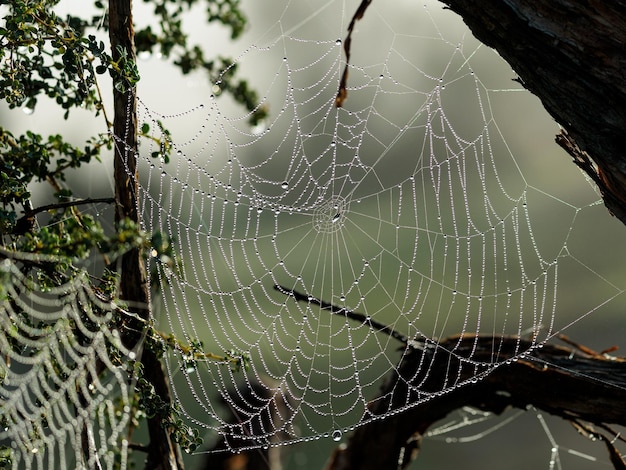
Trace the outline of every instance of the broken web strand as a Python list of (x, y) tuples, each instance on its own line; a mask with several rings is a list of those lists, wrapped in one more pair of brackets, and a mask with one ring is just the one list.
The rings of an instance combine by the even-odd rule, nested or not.
[[(355, 324), (273, 290), (275, 284), (357, 311), (419, 341), (437, 345), (438, 339), (454, 333), (530, 335), (537, 346), (561, 330), (558, 305), (561, 263), (574, 259), (567, 248), (568, 232), (550, 241), (534, 218), (546, 199), (565, 215), (559, 217), (569, 231), (575, 227), (577, 214), (596, 202), (571, 204), (534, 184), (504, 137), (494, 105), (502, 96), (521, 93), (509, 85), (496, 86), (493, 71), (482, 73), (478, 66), (491, 53), (467, 37), (449, 39), (428, 8), (423, 35), (410, 35), (388, 21), (376, 33), (376, 43), (352, 54), (348, 101), (340, 111), (332, 105), (342, 64), (341, 41), (343, 26), (316, 39), (311, 15), (301, 16), (291, 2), (275, 25), (279, 38), (249, 46), (236, 62), (243, 67), (252, 62), (263, 100), (273, 111), (267, 123), (250, 131), (246, 117), (213, 97), (188, 113), (160, 115), (145, 97), (140, 105), (144, 121), (162, 120), (172, 131), (175, 154), (169, 164), (148, 157), (155, 149), (143, 149), (139, 159), (146, 168), (142, 189), (145, 228), (168, 231), (176, 240), (185, 275), (164, 271), (160, 282), (164, 301), (158, 320), (184, 339), (202, 339), (209, 351), (237, 350), (252, 357), (249, 371), (238, 375), (210, 363), (188, 374), (180, 357), (169, 358), (174, 392), (188, 419), (211, 435), (225, 438), (232, 449), (327, 437), (367, 420), (366, 403), (377, 395), (379, 384), (405, 354), (394, 340), (373, 330), (367, 322)], [(401, 377), (419, 394), (389, 414), (429, 398), (410, 377)], [(476, 364), (477, 379), (506, 358), (495, 349), (491, 363)], [(238, 386), (251, 389), (259, 382), (264, 393), (252, 400), (233, 390)], [(237, 409), (239, 424), (232, 424), (223, 408)], [(462, 386), (452, 375), (441, 391)], [(315, 9), (317, 20), (329, 11), (327, 5)], [(609, 299), (624, 291), (614, 284)], [(425, 361), (418, 372), (427, 376), (429, 363)], [(273, 412), (282, 401), (286, 409), (278, 416)], [(366, 17), (358, 39), (367, 37)], [(469, 125), (461, 120), (465, 113), (473, 116)], [(462, 360), (472, 363), (472, 352)], [(427, 50), (436, 58), (425, 60)]]
[[(424, 448), (427, 453), (429, 444), (440, 443), (447, 445), (454, 444), (457, 452), (464, 458), (465, 450), (471, 451), (470, 446), (479, 441), (484, 442), (490, 449), (499, 448), (491, 455), (484, 456), (481, 464), (490, 467), (505, 459), (509, 460), (524, 437), (529, 434), (539, 434), (544, 438), (531, 448), (524, 444), (525, 465), (541, 465), (553, 470), (572, 468), (596, 468), (600, 466), (613, 467), (603, 449), (591, 441), (584, 442), (571, 426), (560, 418), (553, 418), (529, 406), (528, 410), (510, 410), (500, 416), (469, 408), (462, 409), (456, 412), (444, 422), (430, 429), (425, 436), (426, 444)], [(437, 460), (441, 466), (448, 464), (448, 459), (438, 453)], [(612, 436), (617, 441), (620, 435)], [(505, 436), (509, 439), (503, 439), (498, 436)], [(568, 447), (573, 444), (579, 448)]]

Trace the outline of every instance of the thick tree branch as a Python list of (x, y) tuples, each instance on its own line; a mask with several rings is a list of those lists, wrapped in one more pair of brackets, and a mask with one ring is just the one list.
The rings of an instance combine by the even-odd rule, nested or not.
[(476, 37), (485, 44), (496, 49), (517, 73), (524, 87), (540, 98), (545, 108), (566, 131), (567, 138), (557, 140), (571, 155), (569, 142), (575, 143), (579, 150), (578, 156), (573, 155), (577, 163), (580, 154), (586, 154), (595, 164), (596, 180), (609, 210), (626, 224), (626, 60), (626, 1), (622, 0), (487, 0), (479, 2), (472, 0), (439, 0), (460, 15)]
[[(414, 348), (404, 358), (398, 369), (382, 388), (380, 396), (385, 398), (371, 403), (369, 409), (372, 415), (380, 415), (405, 404), (406, 398), (415, 393), (409, 386), (417, 384), (422, 392), (437, 392), (444, 382), (459, 383), (471, 379), (476, 373), (475, 363), (491, 363), (495, 351), (499, 351), (498, 361), (503, 361), (480, 382), (463, 385), (446, 394), (440, 395), (397, 415), (374, 421), (357, 429), (351, 437), (346, 447), (337, 450), (328, 466), (327, 470), (341, 470), (358, 468), (362, 470), (406, 468), (417, 455), (423, 434), (435, 423), (453, 411), (467, 405), (499, 414), (509, 406), (524, 409), (531, 406), (571, 421), (584, 421), (600, 426), (608, 424), (626, 425), (626, 359), (614, 357), (548, 344), (538, 348), (529, 341), (514, 337), (476, 336), (472, 333), (448, 338), (429, 349)], [(529, 354), (507, 364), (506, 360), (515, 356), (515, 352), (534, 347)], [(420, 371), (423, 353), (429, 355), (430, 365), (424, 371)]]

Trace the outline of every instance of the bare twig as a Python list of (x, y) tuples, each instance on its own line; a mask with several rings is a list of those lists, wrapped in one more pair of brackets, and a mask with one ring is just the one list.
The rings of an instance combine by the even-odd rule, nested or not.
[(335, 102), (336, 107), (341, 108), (344, 102), (347, 98), (347, 82), (349, 71), (352, 35), (356, 22), (361, 19), (372, 1), (373, 0), (362, 0), (362, 1), (354, 15), (348, 27), (348, 34), (344, 42), (344, 49), (346, 56), (346, 64), (342, 76)]
[(407, 345), (409, 341), (407, 337), (391, 328), (378, 322), (363, 314), (349, 310), (345, 308), (336, 306), (332, 304), (316, 298), (285, 287), (280, 285), (275, 285), (274, 289), (284, 294), (291, 296), (298, 301), (307, 302), (310, 304), (317, 305), (321, 308), (329, 311), (333, 314), (342, 316), (358, 322), (369, 324), (372, 329), (382, 332)]

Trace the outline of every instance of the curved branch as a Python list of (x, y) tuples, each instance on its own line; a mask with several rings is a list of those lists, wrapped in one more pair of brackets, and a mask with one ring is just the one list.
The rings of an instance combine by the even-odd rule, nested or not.
[[(493, 351), (499, 350), (502, 363), (477, 384), (469, 383), (384, 420), (375, 420), (355, 430), (346, 447), (336, 450), (326, 470), (341, 470), (357, 468), (362, 470), (406, 468), (418, 454), (422, 437), (431, 426), (456, 409), (469, 406), (499, 414), (509, 407), (525, 409), (531, 406), (571, 421), (585, 421), (604, 427), (609, 424), (626, 425), (626, 359), (548, 344), (540, 348), (529, 341), (512, 336), (479, 336), (466, 334), (448, 338), (438, 343), (430, 365), (428, 379), (418, 375), (410, 383), (420, 383), (421, 390), (435, 389), (446, 380), (451, 383), (469, 380), (475, 373), (474, 363), (493, 361)], [(383, 414), (396, 407), (409, 395), (410, 384), (400, 377), (414, 377), (424, 350), (413, 349), (404, 358), (397, 370), (382, 388), (380, 396), (385, 398), (370, 403), (369, 411), (374, 415)], [(516, 351), (533, 347), (532, 352), (509, 363), (505, 360), (514, 357)], [(471, 358), (472, 364), (462, 361)]]

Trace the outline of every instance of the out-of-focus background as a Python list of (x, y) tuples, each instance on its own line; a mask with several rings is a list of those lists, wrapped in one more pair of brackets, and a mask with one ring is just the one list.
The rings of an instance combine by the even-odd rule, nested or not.
[[(394, 2), (374, 1), (354, 31), (351, 64), (374, 68), (392, 64), (400, 71), (401, 60), (389, 58), (389, 49), (401, 53), (407, 70), (399, 77), (415, 88), (415, 74), (444, 67), (450, 62), (451, 44), (460, 44), (475, 72), (487, 89), (502, 90), (490, 94), (494, 119), (521, 175), (537, 196), (528, 200), (536, 237), (548, 252), (566, 239), (569, 256), (560, 263), (557, 328), (572, 339), (600, 351), (614, 345), (624, 348), (626, 285), (623, 265), (626, 258), (626, 228), (606, 211), (593, 187), (553, 140), (559, 126), (544, 111), (538, 99), (525, 92), (513, 80), (516, 74), (492, 51), (478, 45), (460, 19), (433, 0), (419, 4), (404, 0)], [(242, 1), (249, 20), (248, 32), (234, 43), (224, 29), (206, 26), (200, 8), (184, 18), (194, 40), (205, 45), (212, 54), (239, 58), (239, 73), (255, 88), (266, 94), (272, 120), (285, 100), (284, 89), (271, 83), (280, 79), (277, 68), (286, 54), (294, 66), (309, 67), (310, 82), (333, 91), (343, 63), (325, 78), (323, 72), (332, 59), (315, 66), (317, 52), (311, 41), (331, 42), (345, 37), (347, 26), (360, 1)], [(465, 469), (505, 468), (509, 469), (552, 468), (551, 459), (558, 458), (563, 468), (577, 470), (610, 467), (602, 445), (587, 442), (567, 424), (530, 411), (497, 428), (502, 419), (424, 440), (420, 456), (412, 468)], [(163, 114), (182, 113), (209, 101), (215, 87), (200, 73), (184, 76), (159, 57), (140, 57), (141, 81), (137, 93), (147, 108)], [(67, 122), (53, 105), (42, 105), (32, 115), (18, 110), (0, 110), (0, 122), (16, 133), (31, 128), (43, 133), (63, 133), (77, 141), (104, 129), (104, 120), (92, 120), (90, 113), (73, 112)], [(93, 197), (110, 196), (113, 191), (111, 158), (78, 171), (70, 182), (76, 196)], [(337, 443), (328, 438), (286, 447), (284, 469), (320, 469)], [(478, 119), (461, 90), (444, 104), (446, 115), (461, 129), (471, 129)], [(401, 122), (417, 110), (404, 107), (401, 100), (385, 105), (385, 96), (373, 95), (378, 107), (388, 113), (391, 121)], [(192, 121), (188, 116), (172, 122), (173, 139), (183, 139)], [(84, 1), (68, 0), (60, 2), (59, 9), (89, 8)], [(51, 191), (45, 187), (35, 189), (36, 205), (46, 203)], [(136, 22), (148, 21), (148, 9), (137, 1)], [(240, 111), (225, 98), (219, 108), (236, 116)], [(189, 468), (201, 468), (202, 455), (188, 456)], [(362, 105), (356, 92), (349, 96), (346, 107)], [(359, 86), (359, 76), (355, 72), (349, 86)], [(342, 48), (337, 47), (333, 55), (343, 58)], [(467, 442), (447, 443), (462, 436)], [(297, 39), (306, 39), (299, 50)], [(277, 142), (285, 136), (276, 133)], [(446, 41), (432, 41), (438, 37)]]

